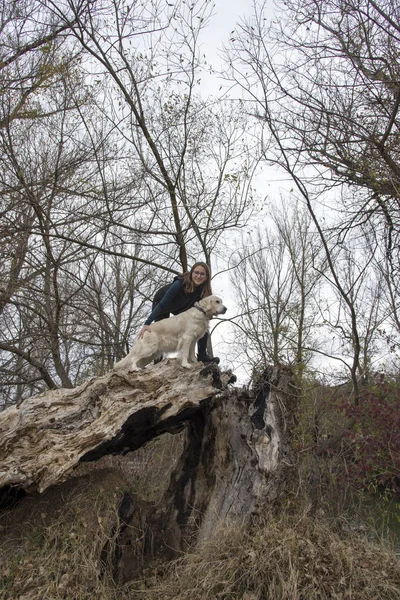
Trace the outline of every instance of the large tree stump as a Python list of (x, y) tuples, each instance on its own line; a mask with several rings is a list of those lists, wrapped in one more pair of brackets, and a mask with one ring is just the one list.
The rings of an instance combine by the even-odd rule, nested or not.
[(180, 462), (171, 477), (170, 485), (153, 516), (153, 530), (163, 531), (162, 539), (157, 540), (177, 550), (185, 548), (191, 541), (207, 537), (222, 520), (246, 522), (276, 502), (287, 489), (288, 482), (293, 483), (297, 472), (295, 455), (291, 446), (291, 431), (296, 423), (298, 394), (290, 370), (278, 368), (266, 368), (253, 394), (237, 390), (229, 390), (205, 405), (191, 419), (185, 433), (185, 443)]

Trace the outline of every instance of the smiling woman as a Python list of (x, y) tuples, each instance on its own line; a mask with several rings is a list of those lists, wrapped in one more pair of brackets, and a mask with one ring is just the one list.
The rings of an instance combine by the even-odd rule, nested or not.
[[(150, 323), (155, 322), (168, 318), (170, 314), (177, 315), (193, 307), (195, 303), (208, 296), (212, 295), (210, 271), (208, 265), (202, 262), (196, 262), (189, 271), (180, 276), (176, 277), (173, 282), (159, 289), (154, 296), (152, 310), (143, 327), (137, 337), (142, 338), (145, 332), (151, 330)], [(207, 351), (209, 336), (207, 331), (204, 336), (198, 341), (198, 360), (205, 363), (213, 362), (219, 364), (219, 358), (210, 356)]]

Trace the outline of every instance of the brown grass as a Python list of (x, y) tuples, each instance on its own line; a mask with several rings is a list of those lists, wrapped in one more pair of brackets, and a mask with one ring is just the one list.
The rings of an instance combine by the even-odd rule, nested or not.
[(170, 575), (161, 582), (153, 581), (152, 588), (133, 597), (142, 600), (243, 600), (335, 600), (398, 600), (400, 596), (400, 560), (393, 551), (382, 545), (369, 543), (364, 539), (353, 534), (343, 539), (336, 534), (326, 525), (314, 522), (303, 516), (294, 515), (268, 519), (265, 523), (250, 528), (222, 526), (213, 538), (206, 541), (194, 552), (183, 557), (171, 565)]
[(28, 498), (16, 509), (1, 519), (0, 555), (0, 598), (6, 600), (56, 600), (63, 599), (86, 600), (93, 599), (114, 600), (107, 580), (101, 577), (100, 553), (110, 534), (116, 521), (116, 507), (124, 486), (120, 478), (109, 473), (98, 472), (98, 476), (87, 476), (52, 489), (38, 501)]
[(59, 486), (50, 489), (41, 496), (26, 497), (16, 508), (0, 517), (0, 600), (7, 600), (118, 600), (122, 597), (109, 572), (105, 572), (100, 560), (101, 551), (107, 543), (110, 553), (115, 543), (113, 532), (118, 521), (117, 513), (118, 505), (123, 493), (127, 490), (134, 494), (136, 505), (142, 497), (145, 503), (158, 501), (169, 482), (169, 475), (176, 463), (182, 444), (182, 435), (164, 435), (139, 450), (124, 457), (108, 457), (96, 463), (83, 463), (75, 471), (76, 477)]

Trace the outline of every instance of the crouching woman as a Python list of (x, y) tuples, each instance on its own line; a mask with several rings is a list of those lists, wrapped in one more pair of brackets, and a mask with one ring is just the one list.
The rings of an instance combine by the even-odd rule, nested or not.
[[(202, 262), (196, 262), (189, 271), (180, 276), (176, 277), (172, 283), (162, 287), (156, 293), (153, 300), (152, 311), (146, 320), (144, 325), (138, 335), (139, 338), (143, 337), (145, 331), (149, 331), (151, 323), (167, 318), (172, 314), (177, 315), (193, 307), (195, 303), (207, 296), (212, 295), (210, 272), (208, 265)], [(210, 356), (207, 350), (209, 338), (209, 333), (207, 332), (198, 342), (198, 350), (197, 359), (204, 363), (219, 363), (219, 358)], [(162, 358), (154, 362), (159, 362)]]

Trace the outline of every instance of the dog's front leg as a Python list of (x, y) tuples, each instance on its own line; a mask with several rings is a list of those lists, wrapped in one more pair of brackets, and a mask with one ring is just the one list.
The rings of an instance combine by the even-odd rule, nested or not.
[(195, 353), (196, 341), (195, 341), (190, 344), (189, 353), (189, 362), (193, 364), (195, 364), (199, 361), (197, 361)]
[(190, 356), (191, 344), (192, 340), (186, 338), (181, 341), (181, 343), (179, 349), (180, 356), (180, 360), (182, 367), (187, 368), (191, 368), (192, 366), (190, 363)]

